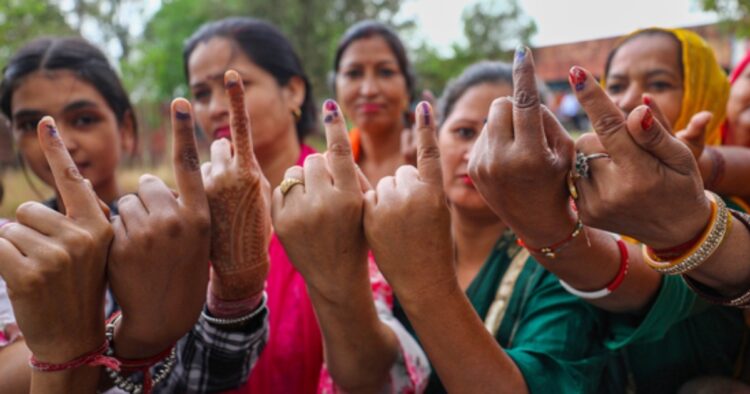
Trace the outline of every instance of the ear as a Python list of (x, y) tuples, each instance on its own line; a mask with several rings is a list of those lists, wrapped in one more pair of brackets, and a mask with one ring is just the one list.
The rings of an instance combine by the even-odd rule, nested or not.
[(131, 155), (135, 155), (137, 147), (137, 136), (135, 120), (135, 114), (129, 109), (126, 113), (120, 126), (120, 140), (121, 150)]
[(304, 80), (298, 76), (294, 76), (289, 79), (286, 85), (282, 87), (285, 99), (289, 106), (290, 112), (296, 109), (301, 109), (302, 104), (303, 105), (306, 93), (306, 89)]

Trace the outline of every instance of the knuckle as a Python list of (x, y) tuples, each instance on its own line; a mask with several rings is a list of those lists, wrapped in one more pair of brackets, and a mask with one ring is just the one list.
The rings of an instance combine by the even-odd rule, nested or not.
[(421, 145), (418, 150), (418, 154), (419, 158), (424, 159), (429, 159), (440, 160), (440, 151), (438, 145)]
[(328, 150), (331, 154), (338, 156), (345, 157), (351, 156), (352, 152), (351, 145), (347, 142), (334, 142), (329, 145)]
[(520, 89), (515, 92), (514, 99), (515, 103), (515, 107), (519, 109), (525, 109), (538, 107), (540, 103), (539, 97), (535, 92), (525, 89)]
[(596, 131), (600, 134), (607, 135), (614, 134), (623, 127), (624, 121), (621, 115), (617, 114), (607, 114), (597, 118), (594, 122), (593, 126)]

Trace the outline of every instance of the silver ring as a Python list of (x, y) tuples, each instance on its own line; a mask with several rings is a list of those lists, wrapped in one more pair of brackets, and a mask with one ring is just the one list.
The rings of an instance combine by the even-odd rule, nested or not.
[(586, 155), (581, 152), (576, 152), (575, 168), (575, 172), (579, 177), (588, 179), (591, 175), (589, 161), (604, 158), (610, 158), (610, 155), (605, 153), (595, 153), (590, 155)]

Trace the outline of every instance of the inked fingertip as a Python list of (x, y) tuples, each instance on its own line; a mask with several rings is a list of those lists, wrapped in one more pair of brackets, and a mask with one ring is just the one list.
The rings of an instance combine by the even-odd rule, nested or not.
[(188, 101), (183, 98), (178, 98), (173, 101), (173, 107), (175, 114), (175, 118), (182, 120), (189, 120), (191, 117), (190, 109), (190, 105)]
[(526, 46), (522, 45), (518, 45), (516, 48), (514, 58), (514, 62), (517, 63), (522, 63), (526, 58), (527, 50), (528, 50)]
[(644, 112), (641, 119), (641, 127), (644, 131), (648, 131), (652, 128), (654, 120), (653, 114), (651, 108), (647, 107)]
[(239, 83), (239, 75), (236, 70), (232, 70), (230, 69), (225, 72), (224, 76), (224, 80), (226, 87), (230, 87), (235, 86)]
[(325, 115), (323, 119), (325, 123), (330, 123), (334, 121), (339, 115), (339, 111), (337, 103), (333, 100), (327, 99), (324, 103), (323, 107)]
[(586, 72), (582, 68), (577, 66), (573, 66), (569, 71), (569, 79), (571, 84), (574, 88), (577, 93), (584, 89), (587, 78)]
[(430, 126), (432, 122), (432, 117), (431, 108), (430, 104), (426, 101), (421, 101), (418, 106), (420, 115), (422, 119), (422, 122), (424, 126)]

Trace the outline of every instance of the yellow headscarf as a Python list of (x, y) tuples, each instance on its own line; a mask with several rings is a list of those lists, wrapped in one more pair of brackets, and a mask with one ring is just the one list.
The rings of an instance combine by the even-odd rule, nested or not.
[[(705, 140), (707, 145), (721, 145), (721, 125), (724, 120), (730, 88), (728, 77), (717, 61), (712, 48), (698, 34), (684, 29), (648, 28), (635, 31), (624, 37), (617, 43), (616, 48), (635, 35), (648, 31), (662, 31), (672, 34), (681, 44), (683, 75), (683, 97), (680, 114), (676, 122), (672, 126), (672, 131), (678, 131), (686, 128), (692, 116), (701, 111), (711, 111), (713, 117), (707, 128)], [(606, 74), (602, 80), (602, 86), (605, 86)]]

